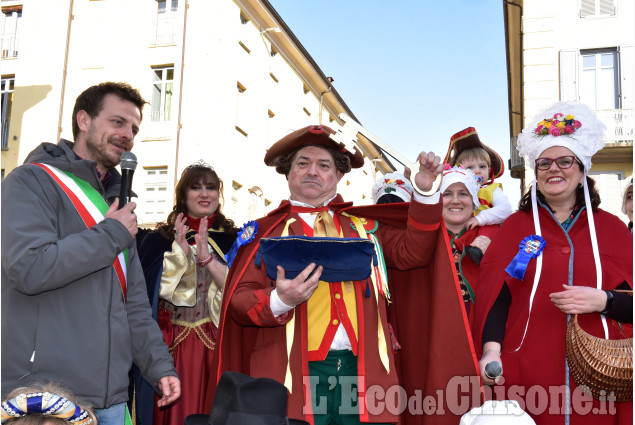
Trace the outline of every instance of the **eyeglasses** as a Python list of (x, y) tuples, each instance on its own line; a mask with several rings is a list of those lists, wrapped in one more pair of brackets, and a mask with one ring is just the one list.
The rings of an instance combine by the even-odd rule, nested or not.
[(535, 165), (538, 170), (546, 170), (550, 169), (553, 162), (555, 162), (559, 169), (566, 169), (570, 168), (576, 161), (576, 157), (572, 155), (570, 156), (563, 156), (556, 158), (539, 158), (535, 160)]

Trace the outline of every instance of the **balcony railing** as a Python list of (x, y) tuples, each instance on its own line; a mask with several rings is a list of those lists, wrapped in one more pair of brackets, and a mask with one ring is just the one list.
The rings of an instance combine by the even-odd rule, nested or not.
[(173, 13), (171, 13), (166, 16), (161, 15), (157, 19), (155, 27), (155, 36), (153, 44), (157, 46), (175, 44), (176, 42), (176, 15)]
[(18, 50), (19, 38), (16, 36), (5, 36), (0, 40), (2, 58), (13, 58), (18, 56)]
[(151, 121), (155, 122), (162, 121), (170, 121), (171, 119), (171, 110), (167, 109), (169, 110), (157, 111), (151, 111)]
[(624, 142), (628, 141), (632, 142), (634, 140), (633, 125), (633, 109), (612, 109), (610, 110), (602, 110), (596, 111), (596, 113), (600, 119), (606, 126), (606, 142)]
[(520, 155), (516, 147), (517, 145), (517, 136), (515, 136), (510, 139), (510, 161), (509, 166), (510, 170), (515, 168), (524, 166), (524, 159)]
[[(605, 141), (609, 143), (624, 142), (634, 142), (633, 119), (633, 109), (611, 109), (609, 110), (603, 110), (595, 111), (598, 117), (606, 126)], [(524, 160), (519, 154), (516, 148), (517, 137), (510, 138), (510, 171), (517, 167), (524, 167)]]

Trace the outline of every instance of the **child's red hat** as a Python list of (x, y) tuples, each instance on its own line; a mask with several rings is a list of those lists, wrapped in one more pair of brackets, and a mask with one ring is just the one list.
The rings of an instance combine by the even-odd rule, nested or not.
[(470, 127), (456, 133), (451, 137), (448, 151), (444, 160), (444, 162), (454, 166), (456, 159), (460, 153), (469, 148), (479, 147), (484, 149), (489, 154), (491, 165), (490, 182), (504, 173), (504, 164), (503, 160), (499, 154), (489, 147), (481, 142), (474, 127)]

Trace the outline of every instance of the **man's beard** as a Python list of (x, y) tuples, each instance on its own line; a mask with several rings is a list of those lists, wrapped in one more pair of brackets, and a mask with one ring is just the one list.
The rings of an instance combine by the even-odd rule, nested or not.
[(92, 158), (90, 158), (106, 169), (110, 169), (116, 167), (120, 162), (120, 156), (115, 159), (108, 155), (107, 149), (110, 144), (112, 137), (108, 137), (106, 144), (102, 147), (95, 141), (94, 137), (96, 133), (92, 125), (87, 133), (86, 143), (87, 151), (91, 154)]

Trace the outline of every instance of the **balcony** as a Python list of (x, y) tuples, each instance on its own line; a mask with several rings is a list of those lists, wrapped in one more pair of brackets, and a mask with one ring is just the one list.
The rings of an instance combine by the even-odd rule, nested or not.
[(171, 109), (168, 109), (164, 110), (155, 110), (151, 111), (150, 118), (151, 116), (151, 121), (155, 122), (170, 121), (171, 121)]
[(18, 52), (19, 38), (14, 35), (12, 36), (6, 36), (1, 39), (0, 43), (1, 45), (2, 59), (14, 58), (18, 57)]
[(155, 46), (160, 46), (171, 45), (176, 44), (177, 40), (176, 26), (177, 22), (175, 13), (171, 13), (166, 16), (161, 15), (157, 19), (155, 23), (155, 32), (154, 39), (152, 45)]
[(520, 155), (516, 147), (517, 143), (517, 136), (515, 136), (510, 139), (510, 157), (508, 167), (513, 178), (522, 178), (524, 175), (524, 159)]
[(609, 110), (601, 110), (595, 111), (599, 118), (606, 126), (606, 143), (633, 142), (634, 137), (633, 130), (633, 109), (611, 109)]

